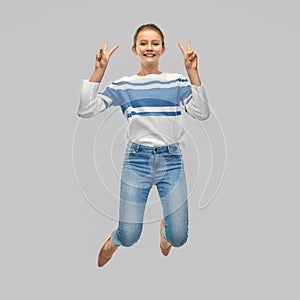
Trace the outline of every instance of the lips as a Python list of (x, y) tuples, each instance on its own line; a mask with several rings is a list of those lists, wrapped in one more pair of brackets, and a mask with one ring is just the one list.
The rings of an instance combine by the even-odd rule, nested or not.
[(146, 57), (153, 57), (156, 55), (152, 53), (147, 53), (143, 55)]

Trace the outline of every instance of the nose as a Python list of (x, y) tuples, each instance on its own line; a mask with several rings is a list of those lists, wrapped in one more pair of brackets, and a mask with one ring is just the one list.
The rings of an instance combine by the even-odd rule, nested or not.
[(152, 43), (148, 43), (148, 48), (147, 46), (148, 50), (152, 50)]

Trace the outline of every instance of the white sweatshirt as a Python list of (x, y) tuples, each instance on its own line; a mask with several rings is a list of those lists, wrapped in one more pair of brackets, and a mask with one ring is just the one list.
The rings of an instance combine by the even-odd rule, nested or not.
[(210, 113), (207, 98), (203, 86), (198, 87), (191, 85), (188, 79), (182, 75), (174, 73), (162, 73), (160, 74), (151, 74), (144, 76), (135, 75), (129, 76), (125, 76), (115, 81), (103, 90), (100, 90), (100, 84), (91, 82), (86, 79), (83, 80), (79, 107), (78, 112), (78, 116), (84, 118), (89, 118), (94, 116), (112, 106), (120, 106), (124, 116), (128, 120), (127, 135), (127, 140), (136, 143), (148, 146), (154, 146), (158, 147), (174, 143), (178, 143), (184, 146), (184, 128), (182, 124), (182, 110), (186, 112), (192, 117), (198, 120), (206, 120)]

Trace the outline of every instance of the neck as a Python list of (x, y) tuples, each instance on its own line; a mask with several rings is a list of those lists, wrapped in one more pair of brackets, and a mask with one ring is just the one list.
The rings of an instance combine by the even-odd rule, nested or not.
[(162, 72), (157, 69), (159, 68), (155, 67), (151, 68), (152, 67), (146, 67), (148, 68), (142, 67), (140, 71), (136, 74), (140, 76), (145, 76), (151, 74), (161, 74)]

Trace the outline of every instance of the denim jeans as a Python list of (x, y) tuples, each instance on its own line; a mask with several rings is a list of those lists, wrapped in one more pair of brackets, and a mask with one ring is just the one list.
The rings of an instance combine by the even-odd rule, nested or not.
[(128, 142), (123, 163), (120, 191), (119, 220), (118, 227), (115, 231), (112, 240), (115, 245), (128, 247), (137, 242), (141, 235), (143, 225), (144, 213), (149, 193), (153, 185), (156, 185), (159, 196), (161, 202), (165, 227), (164, 226), (163, 235), (170, 244), (175, 247), (180, 247), (187, 241), (188, 235), (188, 202), (186, 180), (181, 150), (177, 143), (165, 146), (157, 147), (151, 147), (130, 142)]

